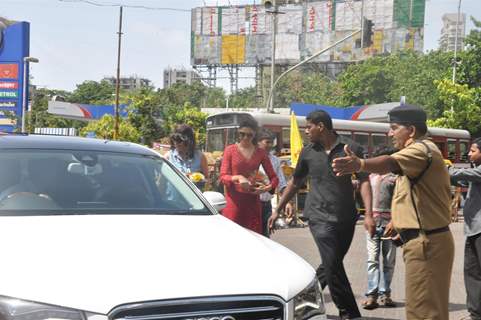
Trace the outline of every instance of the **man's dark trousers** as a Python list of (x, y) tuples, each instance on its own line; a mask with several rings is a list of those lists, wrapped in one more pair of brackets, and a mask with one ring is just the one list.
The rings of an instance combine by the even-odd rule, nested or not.
[(334, 223), (317, 220), (310, 218), (309, 225), (311, 232), (319, 250), (322, 262), (317, 271), (318, 278), (323, 288), (327, 285), (330, 291), (332, 299), (336, 306), (340, 311), (340, 315), (350, 318), (360, 317), (360, 313), (353, 293), (343, 265), (343, 259), (349, 248), (353, 238), (355, 227), (355, 221), (349, 222)]
[(464, 277), (465, 285), (467, 293), (467, 308), (473, 320), (481, 320), (481, 233), (473, 236), (467, 237), (465, 246)]

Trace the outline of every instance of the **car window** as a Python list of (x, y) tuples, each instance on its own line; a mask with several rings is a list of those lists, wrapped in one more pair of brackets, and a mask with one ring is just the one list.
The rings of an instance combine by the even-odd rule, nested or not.
[(23, 150), (19, 151), (2, 150), (0, 156), (0, 214), (116, 214), (120, 213), (163, 214), (211, 214), (187, 181), (183, 178), (163, 159), (152, 156), (93, 151)]

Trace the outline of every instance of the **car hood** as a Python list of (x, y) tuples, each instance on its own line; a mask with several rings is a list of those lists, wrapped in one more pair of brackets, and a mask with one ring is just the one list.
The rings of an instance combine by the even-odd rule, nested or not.
[(308, 263), (285, 247), (241, 227), (220, 215), (196, 216), (162, 215), (75, 215), (67, 216), (0, 217), (0, 240), (2, 244), (2, 262), (0, 266), (0, 294), (18, 298), (106, 314), (117, 305), (141, 301), (225, 295), (263, 294), (275, 294), (287, 301), (307, 286), (314, 278), (314, 271)]

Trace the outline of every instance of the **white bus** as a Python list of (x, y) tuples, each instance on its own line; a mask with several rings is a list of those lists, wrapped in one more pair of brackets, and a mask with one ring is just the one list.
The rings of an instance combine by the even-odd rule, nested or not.
[[(255, 119), (258, 123), (260, 127), (269, 129), (276, 136), (276, 149), (279, 154), (288, 154), (290, 147), (290, 115), (284, 115), (274, 114), (259, 112), (237, 112), (224, 112), (209, 116), (206, 121), (207, 132), (206, 147), (206, 152), (223, 151), (226, 146), (237, 142), (237, 132), (240, 122), (247, 118)], [(363, 146), (370, 156), (376, 148), (385, 145), (390, 145), (390, 140), (387, 134), (389, 130), (389, 123), (384, 123), (333, 119), (333, 126), (337, 133), (350, 138)], [(469, 165), (467, 155), (469, 151), (471, 138), (469, 132), (465, 130), (440, 128), (429, 128), (429, 132), (430, 136), (442, 152), (445, 159), (448, 159), (458, 166), (465, 166)], [(297, 122), (304, 142), (307, 142), (304, 131), (306, 124), (305, 117), (297, 116)]]

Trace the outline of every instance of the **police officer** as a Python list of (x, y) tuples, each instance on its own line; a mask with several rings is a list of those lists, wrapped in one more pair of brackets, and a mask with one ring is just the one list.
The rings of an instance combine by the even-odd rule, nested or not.
[(392, 203), (392, 227), (388, 228), (387, 233), (391, 232), (393, 226), (403, 242), (403, 256), (405, 264), (406, 309), (407, 319), (434, 319), (441, 320), (448, 319), (449, 290), (454, 254), (454, 241), (448, 226), (450, 222), (450, 185), (449, 176), (441, 153), (435, 144), (425, 138), (427, 131), (425, 111), (417, 106), (404, 105), (393, 108), (389, 113), (390, 129), (389, 133), (394, 145), (399, 151), (389, 156), (381, 156), (365, 160), (359, 158), (346, 147), (347, 157), (335, 159), (333, 163), (333, 169), (339, 176), (361, 171), (365, 172), (382, 173), (393, 172), (399, 174), (394, 192)]

